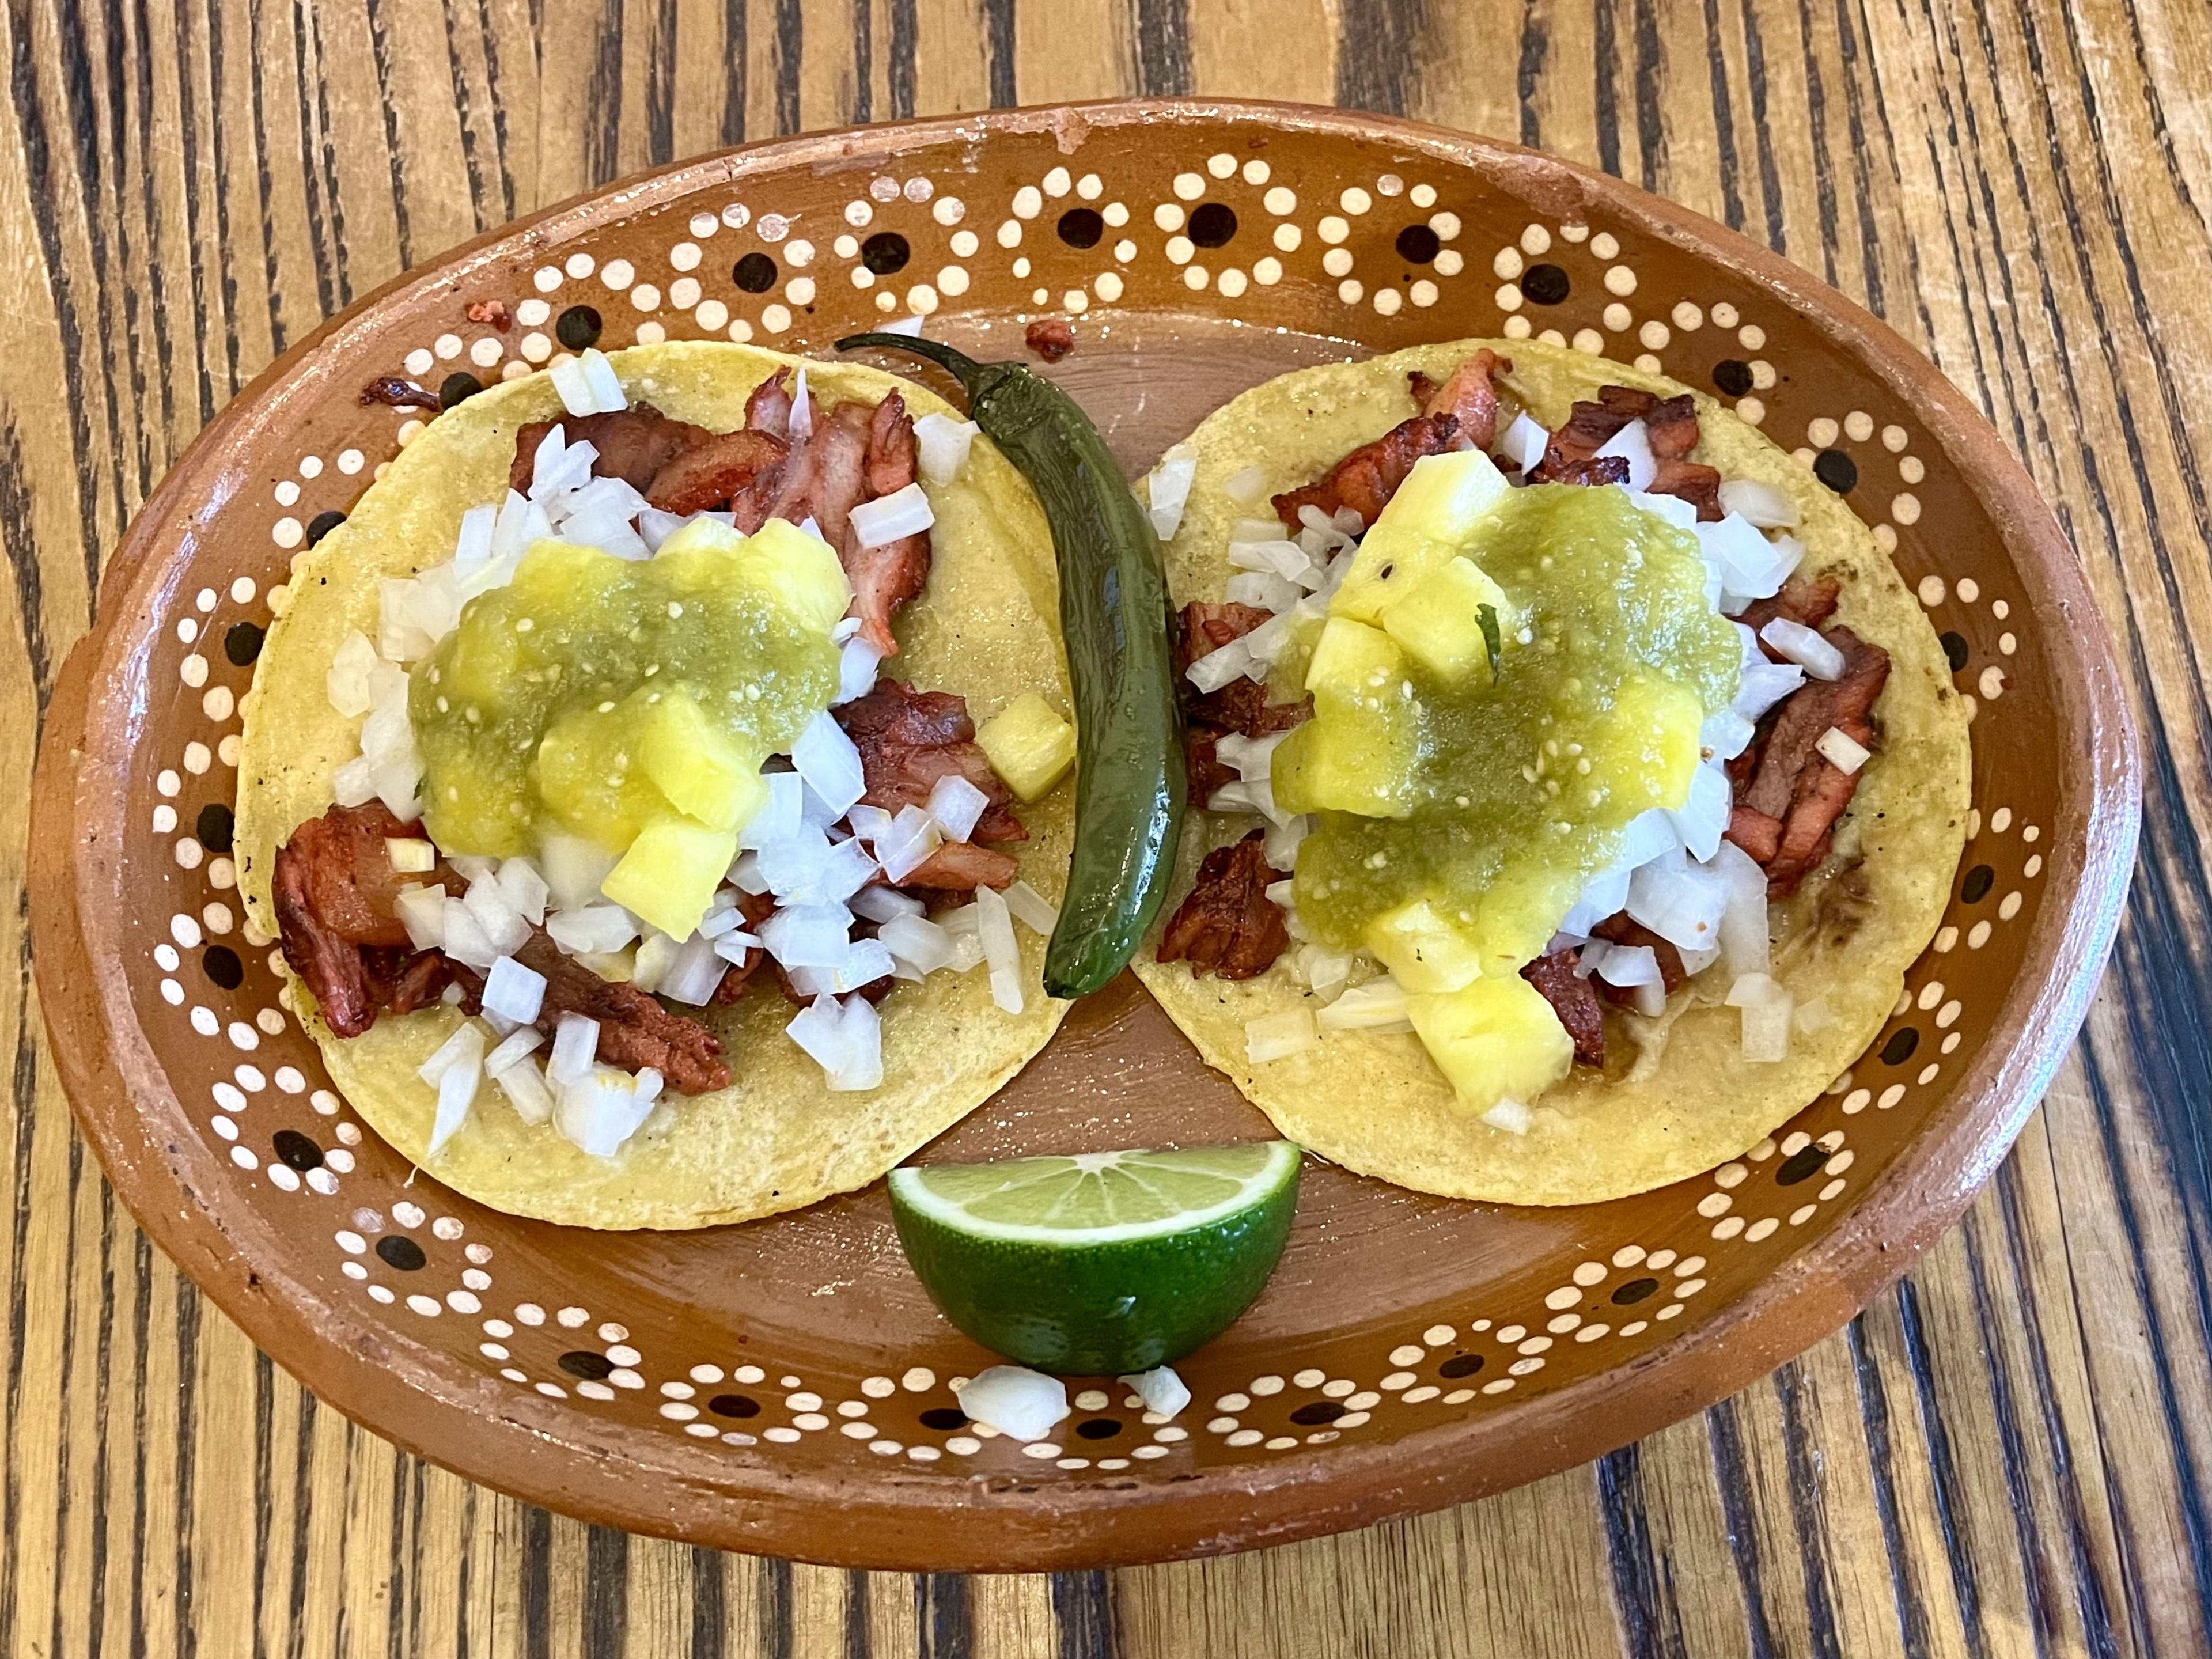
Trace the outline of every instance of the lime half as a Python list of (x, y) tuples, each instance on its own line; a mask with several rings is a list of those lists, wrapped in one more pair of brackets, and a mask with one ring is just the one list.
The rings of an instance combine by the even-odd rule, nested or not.
[(1121, 1152), (895, 1169), (889, 1180), (896, 1226), (908, 1258), (934, 1299), (957, 1326), (983, 1346), (1026, 1365), (1060, 1374), (1119, 1375), (1173, 1362), (1224, 1329), (1256, 1297), (1281, 1255), (1295, 1206), (1301, 1152), (1280, 1140), (1184, 1150)]

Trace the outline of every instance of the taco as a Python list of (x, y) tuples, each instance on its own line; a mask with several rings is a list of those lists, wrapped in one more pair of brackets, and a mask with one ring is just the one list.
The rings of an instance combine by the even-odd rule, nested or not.
[(1660, 376), (1526, 340), (1445, 343), (1285, 374), (1227, 404), (1163, 463), (1189, 496), (1166, 554), (1181, 631), (1193, 799), (1212, 809), (1185, 843), (1174, 910), (1137, 972), (1199, 1049), (1296, 1141), (1352, 1170), (1443, 1195), (1538, 1206), (1598, 1201), (1680, 1180), (1746, 1152), (1847, 1070), (1881, 1027), (1939, 920), (1963, 843), (1970, 782), (1966, 715), (1933, 628), (1870, 532), (1810, 471), (1721, 406)]
[(251, 923), (280, 946), (293, 1007), (351, 1107), (395, 1148), (447, 1185), (495, 1209), (596, 1228), (693, 1228), (785, 1211), (868, 1182), (980, 1104), (1048, 1040), (1065, 1008), (1041, 994), (1040, 967), (1071, 850), (1070, 726), (1050, 537), (1030, 489), (1000, 453), (927, 392), (879, 371), (719, 343), (665, 343), (580, 357), (474, 395), (433, 419), (293, 571), (245, 705), (235, 845)]

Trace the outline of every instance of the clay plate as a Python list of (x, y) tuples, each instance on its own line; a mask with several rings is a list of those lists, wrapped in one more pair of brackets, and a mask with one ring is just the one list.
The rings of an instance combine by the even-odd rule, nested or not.
[[(1022, 112), (799, 138), (722, 155), (633, 181), (480, 240), (368, 299), (286, 355), (208, 428), (141, 514), (104, 580), (100, 627), (70, 659), (36, 777), (33, 912), (42, 1000), (69, 1094), (112, 1180), (145, 1228), (252, 1337), (325, 1401), (392, 1439), (471, 1477), (586, 1519), (726, 1547), (876, 1568), (1044, 1569), (1220, 1552), (1334, 1530), (1521, 1483), (1607, 1450), (1741, 1386), (1844, 1321), (1956, 1216), (2017, 1132), (2072, 1037), (2112, 938), (2136, 834), (2139, 759), (2108, 643), (2073, 555), (2026, 475), (1962, 397), (1885, 326), (1748, 240), (1620, 183), (1509, 146), (1414, 125), (1313, 109), (1182, 101)], [(1197, 1398), (1174, 1424), (1153, 1424), (1109, 1382), (1041, 1445), (966, 1433), (949, 1385), (989, 1361), (938, 1317), (901, 1260), (879, 1188), (760, 1224), (692, 1234), (587, 1235), (493, 1213), (415, 1174), (354, 1121), (277, 1000), (268, 941), (243, 933), (228, 857), (236, 705), (290, 559), (418, 428), (419, 413), (361, 404), (369, 379), (527, 374), (591, 331), (605, 344), (729, 336), (802, 351), (908, 311), (979, 355), (1015, 356), (1030, 316), (1073, 313), (1079, 346), (1054, 372), (1095, 414), (1133, 474), (1223, 399), (1287, 368), (1437, 339), (1525, 331), (1641, 362), (1723, 396), (1847, 495), (1916, 585), (1974, 703), (1975, 826), (1941, 933), (1875, 1048), (1776, 1138), (1710, 1176), (1603, 1206), (1538, 1212), (1440, 1201), (1314, 1167), (1283, 1267), (1253, 1310), (1182, 1368)], [(1259, 1136), (1267, 1128), (1127, 980), (1077, 1010), (1050, 1050), (929, 1155), (963, 1158)], [(511, 313), (504, 331), (466, 312), (495, 299)]]

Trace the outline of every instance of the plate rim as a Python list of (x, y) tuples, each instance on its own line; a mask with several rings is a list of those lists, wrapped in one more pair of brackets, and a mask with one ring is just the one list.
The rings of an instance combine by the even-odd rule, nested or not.
[[(127, 1209), (198, 1285), (265, 1352), (285, 1337), (285, 1368), (326, 1403), (441, 1467), (567, 1514), (694, 1543), (883, 1569), (1025, 1571), (1136, 1564), (1284, 1543), (1480, 1497), (1600, 1455), (1738, 1390), (1846, 1322), (1954, 1223), (2008, 1149), (2070, 1048), (2112, 946), (2131, 876), (2141, 811), (2142, 754), (2111, 637), (2075, 550), (2027, 472), (1980, 412), (1902, 337), (1834, 289), (1743, 234), (1620, 179), (1516, 144), (1396, 117), (1303, 104), (1183, 97), (1050, 105), (795, 135), (691, 158), (585, 192), (481, 235), (380, 287), (280, 354), (199, 432), (140, 508), (99, 583), (100, 613), (58, 676), (33, 782), (30, 889), (34, 966), (51, 1051), (74, 1114)], [(2063, 723), (2086, 740), (2066, 761), (2060, 796), (2081, 821), (2055, 825), (2049, 889), (2071, 901), (2044, 904), (2024, 955), (2046, 969), (2014, 981), (1984, 1046), (1911, 1144), (1856, 1200), (1850, 1220), (1795, 1251), (1730, 1307), (1641, 1357), (1501, 1411), (1325, 1454), (1119, 1490), (1078, 1484), (1021, 1492), (893, 1473), (798, 1472), (732, 1459), (708, 1481), (647, 1430), (587, 1419), (549, 1401), (469, 1391), (376, 1323), (237, 1249), (220, 1213), (197, 1206), (194, 1145), (161, 1145), (156, 1109), (182, 1110), (130, 1007), (118, 960), (97, 951), (100, 878), (113, 868), (123, 818), (119, 792), (93, 757), (126, 755), (135, 732), (128, 698), (95, 707), (91, 690), (134, 670), (118, 647), (166, 574), (149, 561), (155, 546), (222, 493), (227, 436), (335, 343), (377, 330), (386, 310), (518, 252), (642, 212), (724, 179), (1000, 134), (1224, 120), (1394, 144), (1516, 183), (1561, 208), (1589, 204), (1778, 296), (1869, 374), (1910, 400), (1988, 514), (2021, 572), (2040, 623), (2070, 649), (2069, 674), (2054, 675)], [(1498, 1474), (1496, 1447), (1543, 1444), (1540, 1468)], [(851, 1516), (829, 1548), (800, 1534), (823, 1504)], [(618, 1458), (653, 1472), (647, 1482), (606, 1479)]]

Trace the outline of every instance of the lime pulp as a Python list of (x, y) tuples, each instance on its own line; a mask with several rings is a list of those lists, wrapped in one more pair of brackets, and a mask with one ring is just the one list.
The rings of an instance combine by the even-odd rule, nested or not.
[(896, 1169), (889, 1179), (895, 1218), (908, 1260), (939, 1307), (971, 1339), (1019, 1363), (1056, 1374), (1119, 1375), (1173, 1362), (1226, 1328), (1256, 1297), (1281, 1255), (1294, 1208), (1302, 1155), (1290, 1142), (1276, 1141), (1178, 1150), (1133, 1151)]

